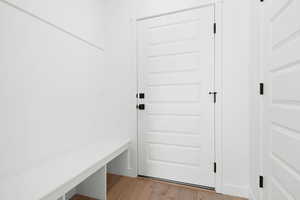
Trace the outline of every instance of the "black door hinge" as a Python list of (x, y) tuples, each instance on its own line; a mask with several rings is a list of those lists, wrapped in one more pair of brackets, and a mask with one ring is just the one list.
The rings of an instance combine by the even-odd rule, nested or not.
[(218, 163), (214, 162), (214, 173), (217, 173), (217, 164)]
[(217, 26), (215, 22), (213, 26), (214, 32), (215, 35), (217, 31)]
[(264, 177), (263, 176), (259, 176), (259, 186), (260, 188), (264, 188)]
[(260, 95), (264, 95), (264, 83), (260, 83)]

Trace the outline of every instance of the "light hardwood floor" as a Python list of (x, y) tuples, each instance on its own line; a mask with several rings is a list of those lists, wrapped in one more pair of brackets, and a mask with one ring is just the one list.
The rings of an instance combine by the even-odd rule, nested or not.
[[(174, 184), (146, 178), (132, 178), (120, 176), (109, 174), (108, 176), (107, 189), (108, 200), (244, 200), (246, 199), (217, 194), (215, 192), (207, 190), (186, 186)], [(81, 197), (77, 197), (72, 200), (93, 200), (93, 199)]]
[(78, 195), (74, 196), (71, 200), (95, 200), (97, 199), (86, 197), (87, 196)]

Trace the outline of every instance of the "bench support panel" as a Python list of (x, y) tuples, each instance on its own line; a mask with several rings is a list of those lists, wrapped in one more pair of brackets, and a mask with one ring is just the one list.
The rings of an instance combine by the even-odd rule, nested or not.
[(102, 200), (106, 200), (106, 166), (104, 167), (89, 177), (81, 183), (76, 187), (76, 193), (81, 195), (86, 196), (97, 199)]

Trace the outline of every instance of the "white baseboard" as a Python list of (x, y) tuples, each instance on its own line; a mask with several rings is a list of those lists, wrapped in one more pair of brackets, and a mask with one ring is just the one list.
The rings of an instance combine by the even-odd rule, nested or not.
[(66, 194), (65, 197), (66, 200), (70, 200), (75, 194), (76, 196), (77, 190), (76, 192), (76, 188), (74, 188)]
[(137, 177), (136, 171), (132, 169), (128, 169), (124, 170), (124, 169), (113, 168), (109, 168), (108, 171), (108, 173), (122, 176), (133, 177)]
[(253, 191), (251, 187), (249, 189), (249, 200), (257, 200), (257, 198), (255, 196)]
[(107, 168), (107, 172), (110, 173), (118, 175), (121, 175), (131, 177), (136, 177), (137, 175), (137, 171), (138, 170), (134, 169), (134, 166), (130, 166), (129, 160), (130, 160), (128, 152), (126, 152), (122, 154), (109, 163), (108, 162)]
[(228, 185), (223, 185), (222, 189), (222, 193), (226, 195), (229, 195), (238, 197), (249, 198), (249, 187), (245, 186)]

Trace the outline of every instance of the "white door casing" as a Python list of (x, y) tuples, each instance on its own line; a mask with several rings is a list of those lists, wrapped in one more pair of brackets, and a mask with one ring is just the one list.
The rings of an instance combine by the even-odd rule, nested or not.
[(145, 99), (140, 99), (139, 104), (145, 104), (145, 110), (139, 111), (139, 174), (141, 175), (171, 180), (186, 183), (211, 187), (215, 187), (214, 166), (215, 155), (214, 150), (214, 107), (213, 96), (208, 93), (214, 90), (214, 33), (213, 29), (214, 19), (214, 7), (210, 5), (199, 8), (138, 21), (137, 30), (138, 43), (137, 50), (137, 55), (139, 74), (139, 92), (145, 93)]
[(264, 132), (263, 137), (264, 147), (264, 170), (265, 182), (263, 191), (265, 200), (296, 200), (300, 199), (300, 52), (300, 1), (296, 0), (269, 0), (264, 2), (264, 8), (265, 12), (264, 21), (264, 64), (263, 62), (266, 90), (265, 88), (264, 107)]

